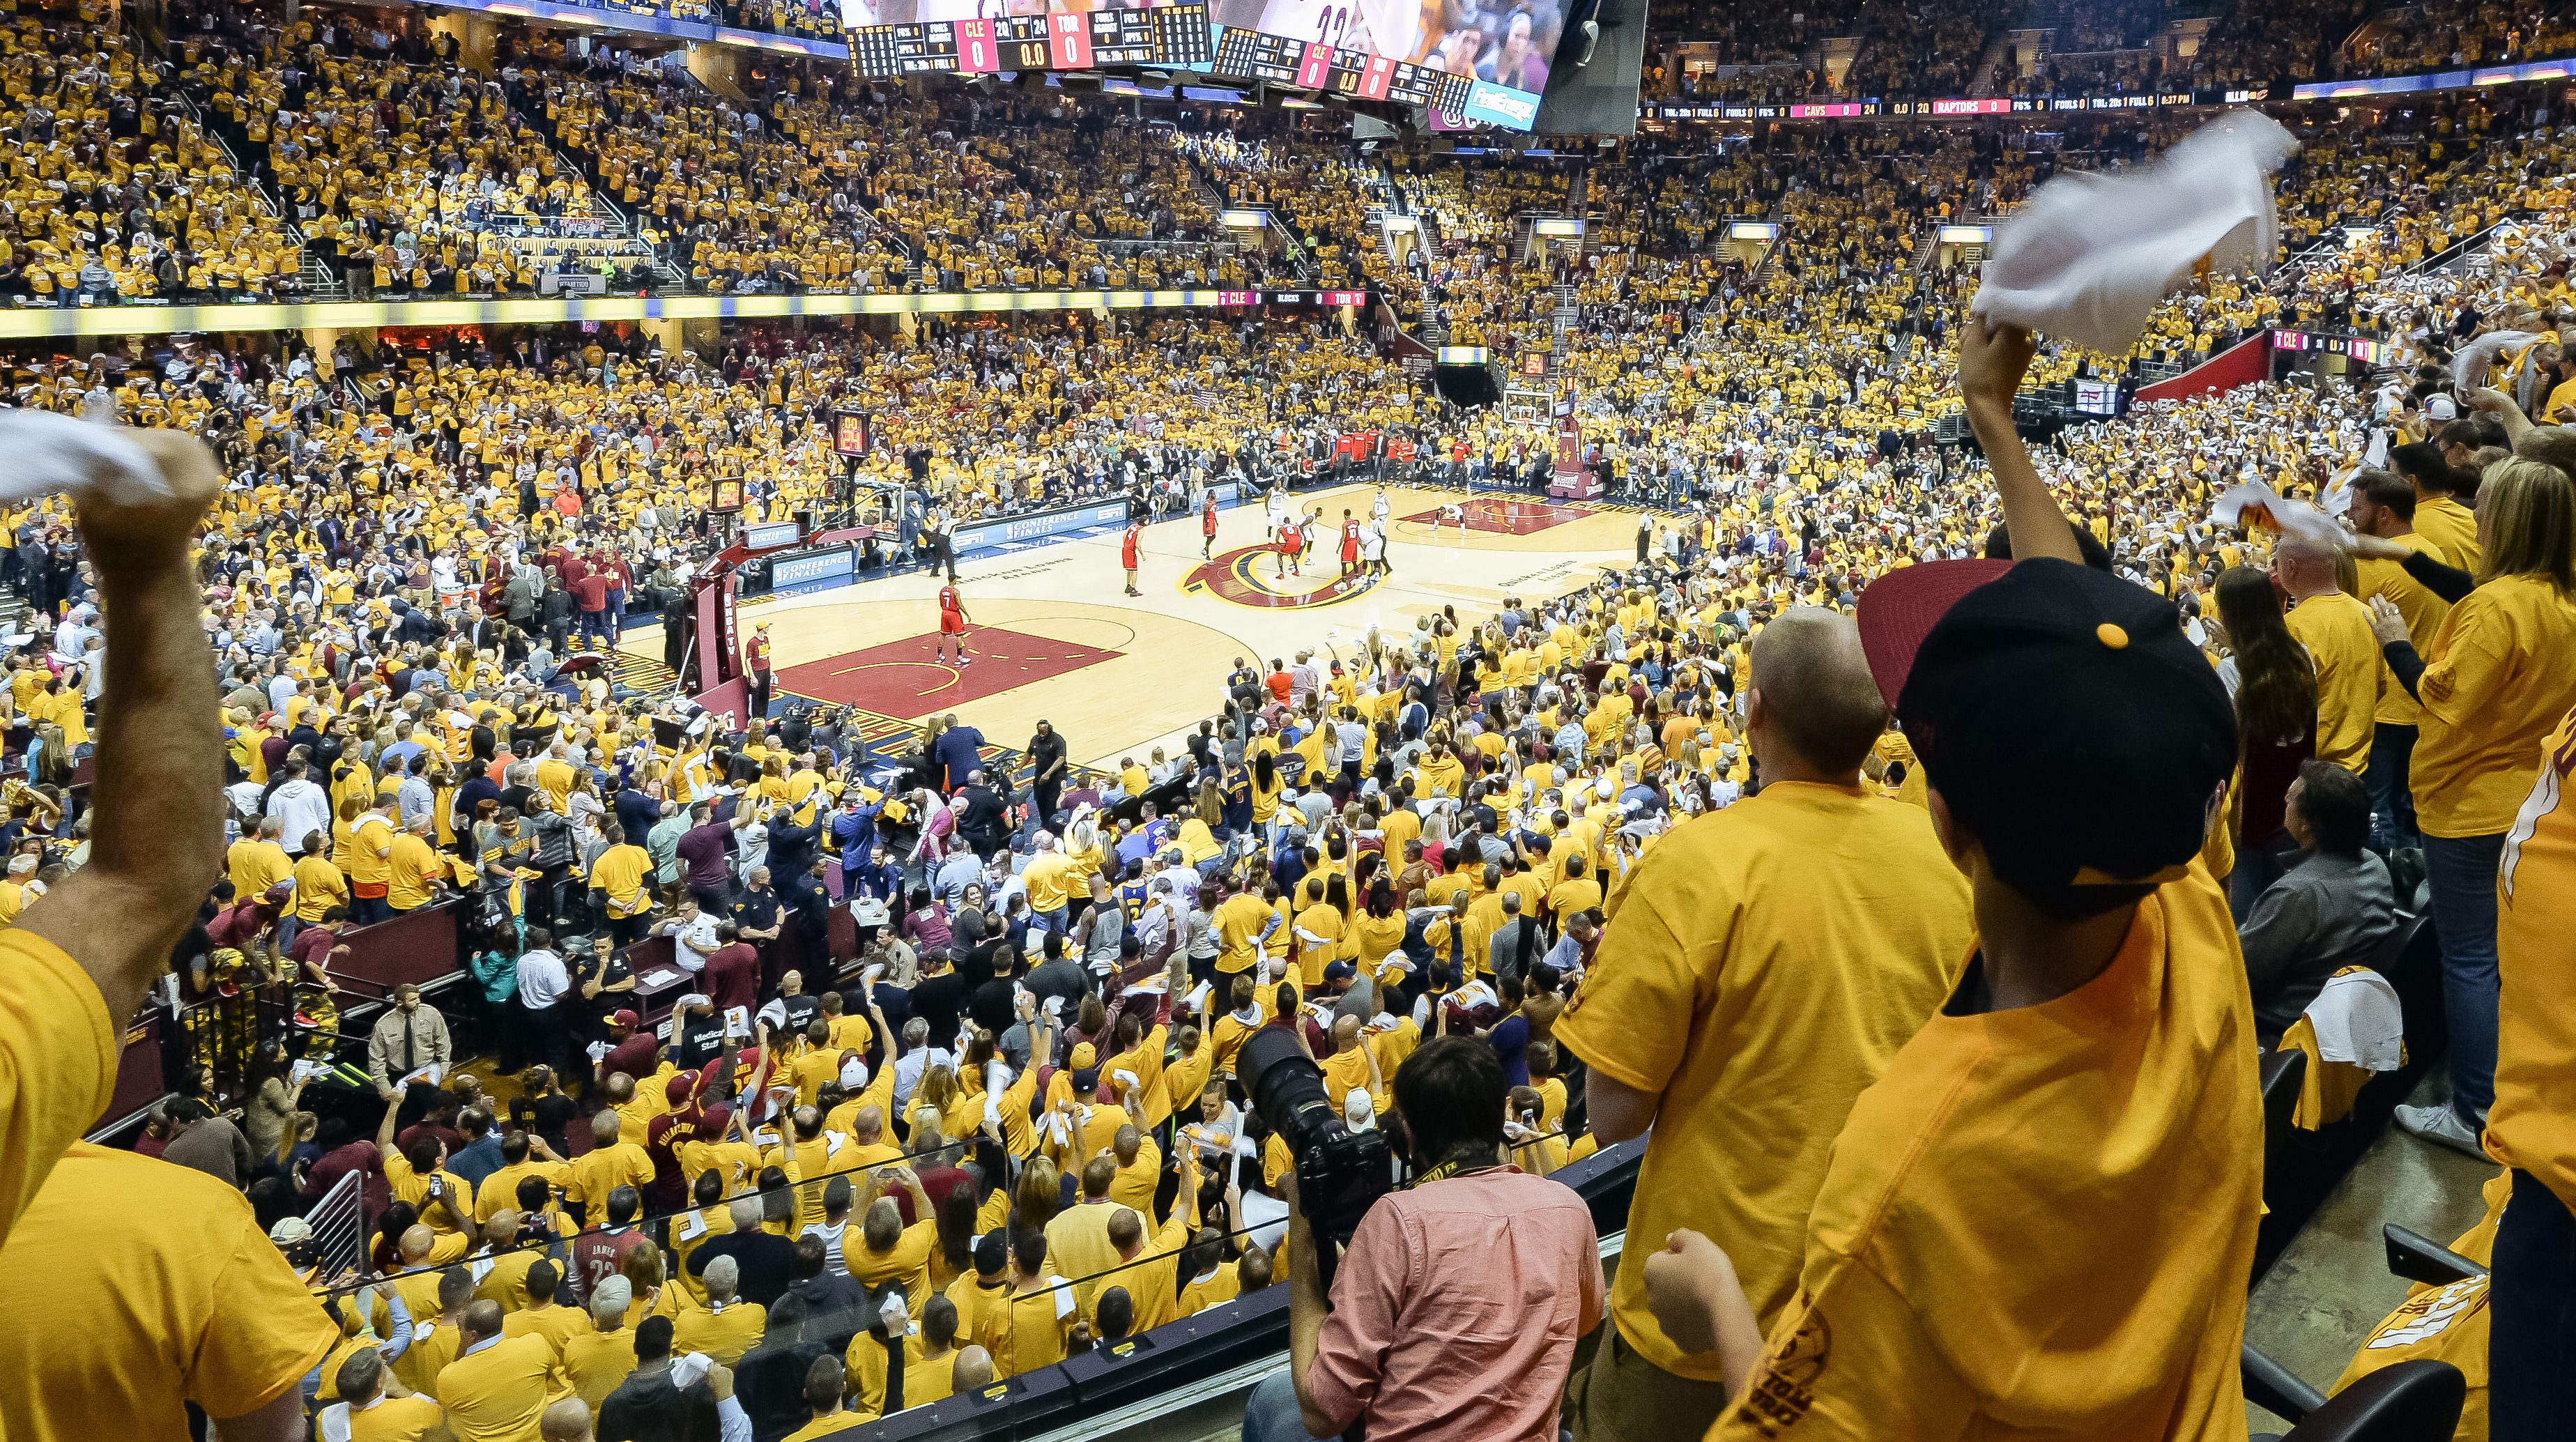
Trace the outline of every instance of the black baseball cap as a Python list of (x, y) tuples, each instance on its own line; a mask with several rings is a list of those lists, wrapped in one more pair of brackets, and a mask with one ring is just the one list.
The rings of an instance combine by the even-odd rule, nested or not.
[(1860, 597), (1857, 617), (1872, 671), (1950, 814), (1982, 844), (1997, 876), (2026, 895), (2044, 897), (2067, 888), (2153, 886), (2178, 878), (2206, 841), (2238, 756), (2234, 711), (2207, 657), (2184, 636), (2174, 603), (2108, 573), (2051, 557), (2012, 562), (1940, 562), (1902, 568), (1875, 581)]

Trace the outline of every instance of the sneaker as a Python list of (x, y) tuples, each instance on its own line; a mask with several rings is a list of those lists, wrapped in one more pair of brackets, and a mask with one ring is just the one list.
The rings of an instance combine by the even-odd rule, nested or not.
[(2426, 1106), (2397, 1106), (2394, 1113), (2395, 1124), (2406, 1133), (2460, 1152), (2483, 1161), (2488, 1160), (2481, 1143), (2480, 1130), (2465, 1123), (2448, 1103)]

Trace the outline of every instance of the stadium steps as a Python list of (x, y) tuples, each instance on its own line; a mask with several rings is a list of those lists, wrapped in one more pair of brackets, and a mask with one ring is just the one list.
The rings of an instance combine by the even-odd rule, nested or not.
[[(2046, 33), (2038, 29), (2022, 28), (2001, 31), (1990, 39), (1969, 86), (1969, 95), (1977, 97), (1991, 97), (2005, 94), (2011, 83), (2020, 79), (2026, 67), (2045, 49)], [(2005, 62), (2009, 51), (2016, 64), (2008, 75)]]
[[(272, 187), (266, 173), (266, 156), (261, 153), (255, 163), (244, 163), (243, 151), (249, 148), (246, 135), (238, 149), (228, 126), (221, 126), (181, 89), (172, 85), (164, 92), (176, 98), (197, 127), (226, 157), (235, 174), (243, 178), (268, 214), (277, 220), (296, 247), (298, 263), (295, 286), (301, 298), (316, 301), (338, 301), (350, 298), (345, 279), (319, 260), (300, 226), (285, 211), (282, 195)], [(173, 59), (158, 25), (146, 26), (140, 17), (127, 12), (116, 27), (140, 51), (169, 61)]]

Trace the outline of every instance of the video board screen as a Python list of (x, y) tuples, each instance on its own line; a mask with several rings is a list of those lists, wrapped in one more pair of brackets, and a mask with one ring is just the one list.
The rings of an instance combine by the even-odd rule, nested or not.
[(1431, 5), (1369, 0), (1216, 0), (1216, 4), (1155, 4), (1049, 10), (1049, 0), (839, 0), (853, 62), (861, 75), (886, 78), (919, 73), (990, 73), (1129, 65), (1202, 70), (1223, 77), (1437, 110), (1453, 119), (1529, 131), (1562, 33), (1566, 0), (1443, 0)]

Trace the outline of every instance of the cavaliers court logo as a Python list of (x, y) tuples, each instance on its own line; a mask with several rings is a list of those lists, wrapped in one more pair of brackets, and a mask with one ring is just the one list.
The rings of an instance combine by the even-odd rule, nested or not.
[(1297, 568), (1280, 575), (1280, 557), (1274, 545), (1256, 545), (1229, 550), (1205, 561), (1184, 576), (1180, 586), (1185, 595), (1207, 591), (1226, 601), (1245, 607), (1265, 609), (1322, 607), (1348, 600), (1373, 588), (1382, 577), (1362, 571), (1343, 576), (1338, 555), (1338, 535), (1320, 536)]

